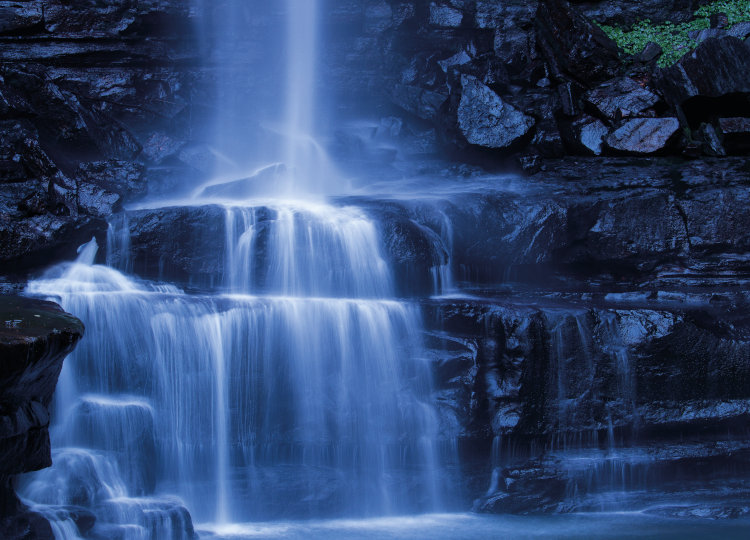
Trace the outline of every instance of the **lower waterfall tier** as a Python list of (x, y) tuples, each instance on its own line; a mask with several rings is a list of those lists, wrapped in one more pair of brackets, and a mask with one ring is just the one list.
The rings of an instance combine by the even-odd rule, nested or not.
[[(53, 467), (35, 476), (24, 492), (32, 501), (56, 506), (77, 505), (93, 510), (102, 526), (122, 513), (100, 510), (128, 497), (151, 497), (156, 493), (178, 494), (196, 520), (222, 522), (335, 515), (363, 516), (441, 510), (451, 497), (443, 465), (452, 459), (450, 445), (439, 442), (439, 420), (431, 404), (432, 386), (429, 368), (421, 352), (421, 321), (417, 306), (389, 300), (236, 296), (188, 296), (172, 288), (133, 282), (111, 269), (77, 262), (58, 271), (53, 277), (30, 284), (34, 294), (56, 294), (66, 308), (78, 314), (88, 327), (88, 338), (68, 360), (58, 390), (56, 408), (59, 420), (52, 436), (58, 455)], [(88, 485), (86, 497), (69, 486)]]

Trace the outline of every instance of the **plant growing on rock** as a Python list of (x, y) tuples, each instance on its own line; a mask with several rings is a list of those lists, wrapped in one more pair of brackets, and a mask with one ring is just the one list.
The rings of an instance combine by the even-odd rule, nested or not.
[(649, 18), (637, 22), (628, 30), (620, 27), (604, 25), (599, 25), (613, 41), (628, 54), (635, 55), (642, 51), (647, 43), (654, 42), (661, 46), (663, 53), (658, 62), (659, 67), (666, 67), (672, 65), (685, 54), (693, 50), (698, 44), (696, 40), (690, 37), (691, 32), (710, 28), (710, 16), (717, 13), (727, 14), (729, 27), (739, 22), (750, 21), (750, 3), (746, 0), (718, 0), (695, 10), (693, 20), (681, 23), (666, 22), (661, 24), (654, 24)]

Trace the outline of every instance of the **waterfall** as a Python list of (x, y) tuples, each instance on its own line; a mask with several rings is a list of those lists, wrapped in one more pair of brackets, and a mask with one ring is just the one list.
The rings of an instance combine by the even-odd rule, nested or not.
[[(441, 508), (442, 479), (437, 416), (431, 404), (431, 377), (421, 352), (420, 315), (415, 305), (392, 300), (393, 286), (374, 225), (356, 208), (336, 208), (328, 205), (280, 206), (263, 247), (265, 266), (260, 280), (251, 279), (259, 248), (253, 240), (255, 208), (226, 208), (226, 292), (209, 295), (188, 295), (175, 287), (139, 282), (111, 268), (94, 264), (95, 241), (83, 248), (76, 263), (59, 265), (28, 286), (28, 293), (54, 298), (86, 323), (86, 338), (66, 362), (56, 406), (59, 421), (53, 430), (55, 466), (34, 476), (24, 492), (32, 502), (59, 505), (82, 504), (96, 513), (103, 526), (131, 526), (135, 508), (151, 505), (150, 515), (181, 515), (183, 503), (197, 521), (223, 523), (263, 519), (382, 515), (430, 511)], [(65, 491), (52, 498), (41, 495), (50, 485), (86, 484), (91, 494), (82, 500)]]
[(192, 522), (222, 524), (261, 520), (380, 516), (441, 510), (448, 487), (444, 480), (437, 414), (433, 405), (431, 376), (422, 345), (422, 320), (417, 305), (396, 300), (393, 279), (375, 223), (358, 207), (306, 201), (253, 201), (258, 187), (276, 197), (302, 193), (322, 193), (335, 177), (313, 137), (318, 8), (315, 0), (286, 0), (286, 93), (281, 97), (284, 120), (273, 130), (283, 139), (269, 150), (270, 159), (285, 164), (259, 168), (249, 179), (235, 176), (258, 155), (243, 163), (237, 156), (249, 150), (246, 135), (254, 129), (242, 122), (252, 117), (247, 99), (240, 96), (244, 48), (240, 37), (252, 11), (245, 2), (202, 2), (210, 28), (204, 39), (216, 62), (217, 93), (225, 98), (217, 114), (214, 150), (223, 160), (215, 172), (236, 175), (210, 182), (188, 204), (225, 204), (224, 233), (215, 246), (224, 255), (224, 274), (212, 291), (190, 295), (174, 285), (145, 282), (132, 275), (131, 240), (127, 214), (113, 217), (109, 226), (107, 266), (95, 265), (96, 240), (84, 245), (76, 262), (57, 265), (27, 287), (27, 293), (54, 299), (86, 324), (86, 337), (66, 361), (56, 398), (53, 430), (54, 466), (28, 478), (22, 493), (31, 504), (43, 505), (46, 516), (53, 516), (60, 537), (76, 538), (70, 508), (83, 508), (96, 516), (94, 533), (104, 537), (143, 538), (192, 538)]
[[(270, 164), (283, 164), (274, 177), (265, 176), (253, 194), (264, 193), (287, 197), (304, 195), (309, 197), (337, 191), (344, 184), (318, 140), (319, 110), (318, 89), (319, 56), (321, 36), (318, 21), (320, 8), (318, 0), (285, 0), (281, 2), (262, 2), (243, 0), (196, 0), (199, 8), (199, 30), (207, 72), (213, 75), (216, 106), (213, 128), (207, 141), (212, 150), (214, 180), (228, 181), (251, 177)], [(261, 66), (259, 70), (246, 67), (251, 59)]]

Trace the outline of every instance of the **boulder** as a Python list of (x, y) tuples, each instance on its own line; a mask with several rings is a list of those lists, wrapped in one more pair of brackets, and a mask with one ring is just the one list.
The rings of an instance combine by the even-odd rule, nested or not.
[(518, 110), (506, 102), (492, 90), (474, 77), (467, 75), (461, 75), (462, 93), (458, 111), (458, 124), (461, 132), (469, 143), (489, 148), (506, 148), (527, 134), (535, 123), (534, 119)]
[(578, 151), (586, 154), (601, 155), (603, 151), (603, 144), (604, 140), (610, 129), (599, 119), (587, 115), (583, 115), (571, 123), (568, 131), (568, 143)]
[(625, 77), (608, 81), (585, 94), (585, 99), (587, 103), (596, 109), (598, 113), (611, 120), (638, 116), (646, 110), (653, 106), (659, 101), (659, 97), (631, 78)]
[(88, 215), (105, 218), (111, 215), (120, 203), (121, 197), (115, 193), (109, 191), (93, 184), (83, 182), (79, 182), (76, 191), (78, 207), (78, 211)]
[(659, 89), (666, 100), (674, 105), (681, 105), (691, 98), (702, 97), (718, 97), (740, 93), (750, 93), (750, 77), (746, 74), (750, 73), (750, 47), (736, 37), (726, 37), (719, 39), (708, 39), (700, 44), (694, 51), (686, 55), (674, 65), (656, 72), (656, 79)]
[(663, 50), (661, 46), (654, 42), (648, 42), (642, 51), (637, 55), (636, 59), (641, 62), (648, 64), (655, 61), (663, 54)]
[(677, 132), (680, 126), (679, 121), (675, 118), (638, 118), (625, 121), (605, 139), (607, 146), (613, 150), (635, 154), (651, 154), (665, 149), (673, 135)]
[(741, 22), (734, 25), (727, 31), (728, 36), (729, 35), (743, 40), (750, 36), (750, 21), (746, 22)]
[(537, 44), (548, 64), (552, 75), (559, 80), (575, 80), (586, 86), (612, 78), (621, 70), (621, 64), (617, 46), (600, 28), (565, 0), (540, 0), (535, 21)]

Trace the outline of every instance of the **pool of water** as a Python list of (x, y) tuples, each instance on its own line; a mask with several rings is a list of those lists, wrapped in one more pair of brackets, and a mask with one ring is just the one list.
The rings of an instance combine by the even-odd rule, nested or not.
[(712, 538), (726, 540), (750, 538), (750, 519), (717, 520), (696, 518), (692, 519), (668, 518), (637, 512), (526, 516), (461, 514), (431, 514), (427, 515), (365, 519), (344, 519), (320, 521), (254, 523), (221, 525), (205, 524), (196, 526), (202, 539), (216, 540), (271, 539), (395, 539), (423, 540), (516, 539), (571, 539), (588, 538), (625, 539), (629, 538), (648, 539), (676, 539), (683, 540)]

